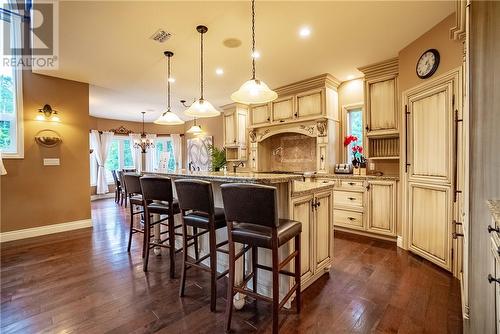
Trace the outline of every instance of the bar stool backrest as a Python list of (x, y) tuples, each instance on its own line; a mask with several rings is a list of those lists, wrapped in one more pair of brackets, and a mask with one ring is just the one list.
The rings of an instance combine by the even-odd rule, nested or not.
[(188, 210), (199, 211), (209, 214), (214, 213), (214, 203), (212, 186), (210, 182), (200, 180), (188, 179), (183, 179), (179, 180), (176, 180), (175, 183), (180, 209), (188, 211)]
[(142, 194), (141, 186), (140, 181), (140, 175), (133, 173), (126, 173), (123, 175), (125, 186), (129, 195), (138, 194)]
[(120, 183), (118, 179), (117, 172), (116, 170), (113, 170), (111, 171), (114, 182), (116, 187), (118, 188), (120, 185)]
[(255, 184), (239, 183), (230, 183), (221, 185), (221, 190), (223, 199), (225, 215), (227, 221), (242, 223), (249, 223), (269, 227), (277, 227), (279, 224), (277, 198), (277, 192), (275, 187)]
[(173, 202), (173, 197), (172, 182), (170, 178), (163, 177), (157, 176), (144, 176), (140, 178), (140, 182), (142, 191), (143, 201), (163, 201), (171, 203)]

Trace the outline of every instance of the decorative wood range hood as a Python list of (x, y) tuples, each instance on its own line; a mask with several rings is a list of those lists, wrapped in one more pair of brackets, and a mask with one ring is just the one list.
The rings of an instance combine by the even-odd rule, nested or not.
[[(248, 127), (249, 149), (249, 164), (252, 171), (267, 172), (275, 170), (276, 157), (280, 151), (285, 155), (282, 170), (302, 172), (307, 171), (315, 171), (319, 173), (333, 172), (333, 165), (338, 161), (339, 155), (340, 118), (338, 107), (338, 97), (337, 88), (340, 82), (328, 73), (275, 89), (279, 99), (266, 104), (249, 106), (250, 123)], [(271, 140), (276, 136), (280, 138), (281, 145), (277, 144), (277, 140)], [(285, 154), (287, 142), (289, 154)], [(300, 157), (304, 157), (305, 161), (300, 161)]]

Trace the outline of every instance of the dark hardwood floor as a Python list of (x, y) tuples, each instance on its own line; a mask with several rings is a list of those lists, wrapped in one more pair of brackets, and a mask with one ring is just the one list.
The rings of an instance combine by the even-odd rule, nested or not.
[[(148, 274), (143, 274), (140, 241), (141, 235), (136, 233), (131, 254), (127, 254), (128, 212), (118, 206), (111, 199), (92, 202), (93, 228), (1, 244), (1, 333), (143, 333), (148, 332), (171, 333), (223, 333), (225, 298), (226, 287), (220, 282), (216, 314), (209, 311), (209, 278), (206, 272), (193, 270), (188, 275), (185, 298), (178, 298), (179, 278), (169, 279), (167, 256), (151, 256)], [(397, 248), (394, 244), (336, 232), (333, 269), (304, 292), (302, 314), (296, 315), (292, 310), (280, 313), (281, 333), (462, 333), (459, 282), (450, 275), (426, 261)], [(270, 333), (271, 309), (265, 302), (247, 304), (244, 309), (233, 313), (233, 333)], [(176, 264), (180, 270), (180, 253)]]

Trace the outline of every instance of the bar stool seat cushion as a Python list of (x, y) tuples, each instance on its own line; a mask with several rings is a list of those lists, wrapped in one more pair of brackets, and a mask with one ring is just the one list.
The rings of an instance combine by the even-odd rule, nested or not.
[[(234, 242), (243, 243), (265, 248), (272, 248), (272, 233), (271, 228), (259, 225), (246, 223), (233, 223), (232, 236)], [(297, 221), (286, 219), (279, 219), (279, 225), (277, 229), (278, 239), (279, 246), (287, 242), (301, 232), (302, 224)]]
[[(187, 225), (201, 228), (208, 229), (209, 219), (208, 213), (200, 211), (194, 211), (184, 216), (184, 221)], [(223, 208), (215, 207), (214, 206), (215, 224), (216, 229), (226, 226), (225, 214)]]
[(142, 195), (138, 194), (131, 197), (130, 198), (130, 204), (139, 205), (143, 206), (143, 200)]
[[(158, 214), (168, 214), (169, 212), (169, 204), (166, 202), (154, 202), (147, 205), (147, 206), (149, 213)], [(179, 204), (177, 199), (173, 199), (173, 208), (174, 214), (176, 214), (180, 213), (180, 211)]]

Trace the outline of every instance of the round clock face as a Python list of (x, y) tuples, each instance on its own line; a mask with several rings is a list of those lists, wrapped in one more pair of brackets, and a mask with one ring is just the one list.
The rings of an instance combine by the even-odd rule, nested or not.
[(434, 74), (438, 67), (440, 58), (439, 53), (436, 49), (431, 49), (424, 52), (419, 59), (417, 63), (416, 70), (418, 77), (423, 79), (428, 78)]

